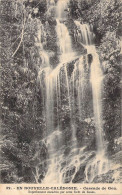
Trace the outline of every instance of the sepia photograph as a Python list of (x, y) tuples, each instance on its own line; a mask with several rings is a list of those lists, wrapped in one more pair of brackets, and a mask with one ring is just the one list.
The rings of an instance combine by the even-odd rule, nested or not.
[[(29, 184), (38, 184), (38, 186), (66, 184), (64, 186), (91, 184), (109, 184), (113, 185), (122, 183), (122, 153), (121, 148), (122, 144), (121, 127), (121, 63), (122, 59), (121, 46), (122, 39), (121, 12), (121, 0), (1, 0), (1, 31), (0, 35), (1, 43), (1, 106), (0, 149), (0, 187), (3, 184), (24, 184), (26, 187)], [(9, 190), (8, 195), (13, 194)]]

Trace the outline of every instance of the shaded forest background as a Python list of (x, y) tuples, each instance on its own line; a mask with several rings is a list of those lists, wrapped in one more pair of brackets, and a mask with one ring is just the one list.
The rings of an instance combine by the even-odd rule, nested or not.
[[(1, 151), (0, 155), (1, 173), (1, 183), (8, 183), (35, 182), (32, 172), (34, 172), (35, 166), (38, 163), (36, 151), (39, 150), (38, 156), (42, 161), (48, 158), (48, 153), (46, 145), (41, 141), (45, 135), (46, 129), (46, 122), (42, 107), (42, 96), (38, 80), (38, 73), (41, 66), (43, 66), (40, 56), (39, 46), (36, 44), (35, 39), (37, 36), (38, 25), (42, 23), (45, 27), (45, 33), (43, 37), (46, 41), (44, 48), (46, 50), (50, 53), (50, 63), (54, 68), (58, 63), (58, 51), (56, 43), (56, 36), (55, 27), (56, 25), (54, 13), (49, 13), (46, 1), (44, 0), (22, 0), (9, 0), (5, 1), (1, 0), (1, 7), (1, 73), (1, 106), (2, 110), (1, 115), (1, 138), (0, 143)], [(120, 131), (121, 133), (120, 108), (121, 99), (120, 90), (121, 51), (120, 44), (121, 29), (120, 20), (120, 0), (101, 0), (93, 0), (89, 1), (83, 0), (71, 0), (67, 10), (68, 16), (70, 33), (72, 34), (72, 21), (77, 19), (87, 23), (92, 24), (95, 37), (95, 44), (102, 63), (105, 77), (104, 80), (104, 89), (103, 93), (104, 99), (104, 106), (103, 110), (104, 114), (104, 127), (106, 135), (106, 140), (108, 140), (108, 152), (110, 156), (117, 154), (120, 155)], [(61, 117), (65, 125), (67, 122), (67, 114), (68, 110), (65, 106), (63, 109), (64, 115)], [(83, 129), (78, 131), (78, 139), (83, 139), (84, 133)], [(86, 132), (89, 131), (89, 126), (83, 124)], [(78, 118), (77, 125), (81, 125)], [(91, 138), (89, 134), (88, 136), (89, 143)], [(43, 168), (46, 172), (46, 163)], [(66, 139), (68, 139), (69, 134), (67, 133)], [(92, 144), (91, 147), (95, 147)]]

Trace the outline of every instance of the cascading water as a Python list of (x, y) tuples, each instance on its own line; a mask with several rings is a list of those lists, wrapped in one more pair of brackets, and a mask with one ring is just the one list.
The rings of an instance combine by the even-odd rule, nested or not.
[[(78, 30), (77, 39), (81, 44), (87, 51), (87, 54), (82, 54), (79, 58), (75, 52), (74, 52), (72, 44), (72, 40), (68, 29), (64, 22), (67, 16), (66, 11), (69, 1), (70, 0), (59, 0), (55, 6), (56, 14), (56, 21), (57, 45), (59, 49), (59, 63), (54, 70), (50, 65), (49, 60), (49, 55), (44, 50), (41, 41), (40, 34), (38, 34), (38, 38), (40, 43), (41, 51), (41, 55), (42, 63), (44, 67), (39, 72), (38, 78), (40, 79), (40, 84), (43, 85), (41, 80), (45, 81), (44, 99), (46, 96), (46, 101), (44, 105), (46, 116), (47, 137), (48, 149), (49, 156), (48, 165), (48, 170), (42, 183), (52, 183), (73, 182), (78, 171), (79, 171), (81, 164), (87, 163), (85, 170), (86, 180), (88, 182), (92, 182), (95, 177), (96, 176), (105, 172), (108, 170), (108, 162), (105, 156), (105, 151), (102, 121), (102, 87), (103, 75), (98, 55), (95, 47), (93, 43), (94, 36), (90, 29), (89, 25), (85, 24), (80, 24), (79, 20), (74, 22)], [(96, 128), (97, 152), (96, 157), (90, 160), (90, 164), (87, 160), (92, 153), (88, 154), (88, 152), (84, 153), (84, 149), (78, 147), (76, 135), (75, 122), (75, 113), (77, 112), (81, 121), (85, 119), (82, 112), (82, 102), (84, 102), (85, 94), (85, 85), (88, 80), (87, 77), (89, 69), (90, 69), (87, 55), (92, 55), (90, 79), (92, 88), (93, 100), (94, 119)], [(64, 155), (63, 140), (63, 131), (61, 122), (60, 117), (60, 112), (62, 105), (62, 94), (66, 96), (68, 104), (70, 123), (70, 127), (72, 131), (72, 137), (70, 141), (71, 146), (70, 151), (68, 158)], [(73, 70), (69, 80), (68, 71), (68, 63), (72, 62), (75, 59)], [(54, 6), (54, 1), (49, 2), (49, 6)], [(99, 158), (101, 153), (102, 158), (103, 159)], [(37, 178), (39, 177), (37, 171)]]
[(91, 54), (92, 56), (91, 70), (90, 79), (92, 85), (93, 103), (94, 116), (96, 131), (97, 152), (95, 159), (93, 159), (93, 161), (87, 164), (85, 171), (86, 177), (86, 181), (92, 182), (95, 177), (96, 176), (100, 174), (105, 173), (108, 169), (108, 161), (105, 155), (105, 148), (104, 137), (102, 121), (102, 89), (103, 79), (103, 75), (100, 62), (99, 57), (96, 50), (95, 46), (93, 44), (93, 33), (91, 33), (90, 28), (87, 24), (80, 24), (80, 22), (79, 21), (75, 21), (75, 23), (77, 27), (81, 32), (81, 34), (79, 38), (82, 43), (87, 50), (87, 54)]
[(98, 53), (97, 55), (96, 49), (94, 45), (92, 45), (93, 39), (92, 32), (91, 34), (90, 29), (88, 25), (86, 24), (80, 24), (80, 22), (76, 21), (74, 22), (81, 31), (81, 38), (80, 36), (82, 43), (83, 41), (84, 46), (87, 50), (87, 54), (91, 54), (92, 56), (91, 71), (90, 80), (92, 85), (93, 99), (94, 116), (95, 120), (96, 127), (97, 143), (98, 141), (97, 147), (99, 152), (104, 151), (104, 142), (103, 135), (102, 118), (102, 87), (103, 75), (100, 63)]
[[(92, 50), (93, 62), (92, 60), (91, 67), (91, 79), (93, 95), (93, 102), (94, 114), (96, 126), (97, 145), (98, 151), (99, 153), (104, 151), (104, 142), (103, 133), (102, 116), (102, 88), (103, 74), (100, 66), (99, 57), (96, 51), (95, 46), (90, 46), (90, 50)], [(88, 51), (89, 53), (89, 50)]]
[[(72, 84), (73, 92), (72, 96), (73, 102), (73, 107), (75, 107), (74, 105), (75, 101), (75, 97), (74, 90), (75, 88), (77, 95), (77, 100), (76, 100), (78, 104), (78, 111), (81, 118), (81, 113), (82, 109), (81, 102), (83, 101), (84, 91), (84, 85), (85, 75), (84, 62), (84, 58), (82, 55), (77, 62), (76, 60), (76, 63), (74, 65), (74, 69), (72, 75)], [(75, 81), (77, 78), (77, 82)]]
[(82, 24), (78, 21), (75, 21), (75, 23), (77, 27), (80, 31), (79, 35), (78, 33), (78, 38), (80, 42), (87, 46), (92, 44), (93, 42), (93, 34), (90, 30), (90, 27), (86, 24)]
[(56, 13), (56, 17), (60, 19), (65, 18), (66, 18), (66, 11), (65, 11), (69, 2), (69, 0), (60, 0), (57, 2)]
[(61, 54), (60, 58), (60, 62), (62, 63), (64, 63), (62, 62), (67, 60), (68, 62), (72, 54), (74, 54), (72, 50), (71, 38), (68, 31), (67, 27), (57, 19), (56, 22), (57, 20), (57, 25), (56, 29), (58, 40), (58, 42)]
[(43, 66), (43, 68), (40, 68), (39, 72), (38, 70), (38, 81), (40, 81), (40, 77), (42, 74), (44, 70), (44, 68), (48, 68), (47, 67), (49, 68), (49, 57), (47, 53), (43, 48), (43, 44), (41, 39), (42, 35), (42, 32), (44, 32), (44, 28), (42, 24), (41, 23), (41, 28), (39, 25), (36, 41), (35, 39), (36, 43), (36, 44), (39, 48), (39, 52), (40, 56)]
[(61, 157), (60, 150), (59, 152), (55, 151), (57, 150), (55, 143), (56, 144), (57, 141), (57, 144), (61, 144), (61, 140), (62, 134), (60, 130), (58, 129), (56, 130), (47, 137), (47, 139), (49, 147), (48, 151), (50, 155), (49, 158), (50, 163), (49, 164), (48, 171), (43, 181), (43, 183), (58, 183), (62, 182), (60, 180), (60, 162), (59, 164)]
[[(72, 48), (71, 40), (67, 27), (62, 23), (60, 21), (61, 18), (65, 17), (65, 11), (64, 11), (67, 6), (68, 1), (65, 1), (59, 0), (56, 6), (56, 20), (57, 24), (56, 28), (57, 38), (57, 42), (59, 47), (60, 53), (60, 57), (59, 61), (60, 61), (59, 65), (53, 70), (49, 73), (46, 74), (46, 88), (47, 94), (46, 92), (47, 102), (47, 116), (46, 114), (47, 121), (48, 126), (47, 124), (48, 133), (50, 128), (52, 132), (51, 132), (50, 136), (52, 136), (53, 135), (55, 131), (54, 126), (54, 100), (56, 97), (57, 121), (57, 126), (59, 129), (58, 139), (61, 144), (62, 140), (59, 121), (59, 110), (58, 110), (61, 104), (60, 87), (61, 79), (62, 81), (61, 74), (61, 70), (63, 70), (64, 74), (64, 84), (66, 85), (67, 91), (67, 95), (69, 103), (69, 107), (70, 107), (70, 103), (69, 84), (66, 63), (71, 60), (72, 60), (74, 56), (71, 57), (71, 53), (73, 53)], [(58, 155), (56, 151), (55, 150), (52, 154), (49, 152), (50, 157), (51, 161), (48, 171), (45, 178), (43, 182), (45, 183), (49, 183), (53, 182), (57, 183), (61, 181), (62, 180), (60, 171), (59, 160)], [(50, 143), (50, 147), (53, 151), (54, 150), (54, 146)], [(54, 143), (58, 137), (54, 137)]]

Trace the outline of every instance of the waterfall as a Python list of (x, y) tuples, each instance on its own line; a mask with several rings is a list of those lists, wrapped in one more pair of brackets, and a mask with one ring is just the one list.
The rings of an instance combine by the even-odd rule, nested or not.
[(69, 34), (69, 32), (66, 26), (67, 25), (65, 25), (58, 20), (60, 19), (55, 20), (57, 21), (57, 25), (56, 29), (57, 35), (58, 41), (57, 39), (59, 46), (60, 51), (61, 55), (60, 60), (63, 64), (63, 61), (67, 60), (68, 61), (73, 53), (72, 49), (71, 38)]
[(104, 143), (103, 131), (102, 118), (102, 90), (103, 74), (100, 66), (99, 57), (96, 51), (95, 46), (94, 46), (90, 48), (92, 51), (93, 60), (91, 64), (91, 79), (93, 95), (93, 102), (94, 114), (96, 129), (97, 145), (98, 151), (99, 153), (104, 151), (105, 148), (103, 147), (105, 146)]
[[(73, 103), (73, 108), (75, 107), (74, 104), (76, 100), (78, 104), (78, 111), (81, 119), (81, 115), (82, 109), (81, 102), (83, 101), (84, 93), (84, 87), (85, 75), (84, 62), (84, 58), (82, 55), (77, 62), (76, 60), (76, 63), (74, 65), (74, 69), (72, 75), (72, 85), (73, 91), (72, 95)], [(77, 100), (75, 97), (74, 90), (76, 90), (77, 98)], [(76, 81), (77, 78), (77, 83)]]
[[(44, 50), (41, 38), (41, 34), (43, 30), (43, 25), (39, 30), (38, 35), (38, 39), (40, 50), (40, 57), (42, 62), (43, 68), (40, 69), (38, 75), (38, 80), (40, 80), (40, 85), (42, 89), (44, 109), (45, 113), (46, 123), (46, 137), (45, 137), (48, 148), (49, 157), (48, 164), (48, 170), (42, 183), (58, 183), (73, 182), (77, 173), (79, 170), (82, 164), (86, 163), (85, 172), (86, 181), (91, 183), (96, 176), (105, 172), (108, 170), (108, 161), (105, 155), (105, 150), (104, 135), (102, 121), (102, 98), (103, 76), (101, 65), (97, 51), (94, 44), (94, 36), (88, 24), (82, 24), (78, 21), (74, 21), (76, 26), (77, 34), (77, 40), (88, 52), (80, 55), (82, 56), (77, 56), (77, 53), (73, 50), (73, 46), (72, 39), (67, 26), (65, 22), (67, 18), (66, 10), (68, 6), (69, 0), (58, 0), (57, 4), (54, 3), (54, 1), (48, 1), (48, 7), (55, 5), (56, 29), (58, 51), (59, 63), (55, 68), (51, 68), (49, 54)], [(87, 162), (87, 160), (92, 153), (88, 154), (88, 152), (84, 153), (84, 148), (79, 148), (77, 139), (76, 134), (76, 113), (81, 121), (85, 121), (84, 116), (83, 109), (83, 103), (85, 99), (86, 91), (85, 87), (88, 82), (88, 78), (89, 70), (90, 70), (90, 85), (92, 90), (93, 102), (94, 119), (96, 131), (97, 151), (96, 156), (89, 161), (91, 162)], [(64, 146), (64, 137), (63, 130), (65, 133), (65, 129), (62, 128), (62, 120), (61, 118), (63, 106), (66, 106), (67, 110), (67, 115), (69, 115), (69, 127), (71, 130), (71, 138), (68, 140), (70, 144), (70, 150), (67, 158), (64, 154), (66, 145)], [(74, 60), (73, 69), (70, 76), (68, 71), (69, 65)], [(90, 54), (93, 58), (89, 64), (88, 57)], [(65, 96), (65, 103), (63, 103), (63, 96)], [(37, 179), (39, 176), (37, 170)], [(82, 126), (79, 127), (82, 129)]]
[[(66, 12), (65, 10), (69, 1), (64, 1), (60, 0), (57, 2), (56, 9), (56, 20), (57, 24), (56, 26), (57, 40), (57, 44), (59, 48), (60, 53), (59, 58), (60, 63), (58, 64), (56, 68), (50, 71), (50, 68), (49, 70), (45, 69), (45, 76), (46, 96), (46, 108), (47, 130), (49, 134), (50, 137), (54, 136), (54, 137), (53, 142), (56, 142), (56, 139), (60, 140), (59, 141), (59, 145), (61, 145), (62, 141), (61, 131), (60, 126), (59, 111), (59, 107), (61, 107), (61, 84), (63, 84), (66, 88), (66, 90), (68, 105), (70, 113), (70, 120), (71, 118), (71, 108), (70, 91), (70, 87), (67, 69), (67, 63), (71, 61), (76, 58), (76, 55), (72, 48), (72, 44), (71, 37), (70, 37), (68, 29), (61, 19), (66, 19)], [(62, 174), (60, 171), (61, 167), (60, 166), (60, 161), (64, 160), (63, 159), (63, 156), (61, 154), (54, 150), (54, 146), (50, 141), (49, 146), (50, 146), (49, 153), (49, 157), (51, 161), (49, 165), (48, 171), (43, 182), (45, 183), (48, 182), (50, 183), (55, 181), (55, 183), (61, 182), (62, 180)], [(59, 132), (58, 137), (53, 135), (57, 132), (55, 125), (56, 126), (57, 126)], [(56, 124), (54, 125), (55, 116), (57, 119)], [(58, 156), (60, 154), (61, 158), (59, 160)], [(50, 149), (55, 152), (51, 153)], [(62, 71), (63, 73), (63, 78), (62, 75)]]
[(40, 81), (40, 76), (42, 73), (44, 69), (45, 68), (49, 67), (49, 56), (47, 52), (43, 49), (42, 36), (43, 36), (44, 28), (42, 24), (39, 24), (37, 33), (37, 37), (35, 38), (36, 46), (40, 47), (39, 48), (39, 52), (41, 60), (42, 66), (38, 72), (38, 78)]
[(83, 42), (84, 46), (87, 50), (87, 54), (91, 54), (92, 56), (91, 68), (90, 79), (92, 85), (93, 101), (94, 117), (96, 129), (97, 144), (98, 152), (104, 151), (104, 141), (103, 134), (102, 117), (102, 89), (103, 75), (99, 58), (99, 54), (98, 56), (95, 46), (95, 45), (92, 44), (93, 40), (93, 38), (92, 34), (90, 30), (90, 27), (86, 24), (80, 24), (80, 22), (76, 21), (75, 22), (75, 23), (79, 30), (80, 28), (81, 34), (80, 41)]
[(95, 46), (94, 45), (89, 47), (88, 48), (88, 53), (92, 51), (93, 60), (91, 64), (91, 80), (93, 96), (93, 103), (94, 115), (96, 131), (96, 137), (97, 149), (97, 153), (95, 158), (90, 165), (88, 162), (88, 165), (86, 167), (86, 180), (90, 182), (92, 182), (95, 177), (96, 176), (107, 172), (109, 168), (109, 163), (107, 158), (106, 155), (104, 136), (102, 120), (102, 94), (103, 74), (101, 68), (98, 54), (97, 54)]
[(50, 156), (49, 157), (50, 163), (48, 169), (48, 171), (43, 181), (43, 183), (60, 183), (60, 162), (59, 164), (61, 157), (60, 151), (58, 152), (56, 151), (57, 149), (55, 144), (56, 140), (58, 144), (58, 141), (61, 145), (61, 140), (62, 134), (60, 130), (58, 129), (56, 130), (53, 133), (47, 137), (47, 141), (50, 147), (49, 146), (49, 150)]
[(103, 79), (103, 75), (101, 65), (99, 58), (99, 54), (98, 56), (94, 43), (93, 45), (93, 34), (90, 30), (90, 27), (86, 24), (80, 24), (80, 22), (79, 21), (75, 21), (75, 23), (77, 27), (80, 31), (80, 35), (79, 39), (83, 45), (87, 50), (87, 54), (91, 54), (92, 55), (91, 70), (90, 77), (90, 81), (92, 86), (93, 102), (94, 118), (96, 130), (96, 136), (97, 148), (97, 152), (96, 157), (91, 161), (93, 162), (88, 163), (85, 170), (86, 177), (86, 181), (88, 182), (92, 182), (95, 177), (96, 176), (104, 173), (108, 171), (108, 160), (106, 156), (105, 155), (105, 146), (103, 129), (102, 118), (102, 95)]
[(67, 6), (69, 2), (69, 0), (58, 0), (56, 10), (56, 17), (60, 19), (67, 17), (66, 16), (66, 12)]
[(78, 35), (80, 36), (78, 37), (80, 42), (85, 45), (87, 46), (92, 44), (93, 40), (93, 34), (90, 30), (90, 29), (89, 25), (85, 24), (82, 24), (78, 21), (74, 21), (78, 29), (79, 31), (80, 29), (80, 33)]

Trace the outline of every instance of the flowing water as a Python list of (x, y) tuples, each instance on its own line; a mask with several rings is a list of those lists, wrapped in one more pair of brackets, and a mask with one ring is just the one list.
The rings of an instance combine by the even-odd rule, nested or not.
[(84, 46), (87, 50), (87, 54), (91, 54), (92, 58), (91, 67), (90, 80), (92, 85), (93, 103), (94, 114), (96, 129), (97, 144), (98, 152), (103, 152), (104, 150), (104, 142), (103, 133), (102, 116), (102, 93), (103, 75), (102, 70), (99, 58), (99, 54), (98, 56), (95, 46), (95, 45), (91, 44), (93, 43), (93, 37), (89, 27), (87, 24), (80, 24), (80, 22), (76, 21), (75, 22), (76, 26), (80, 29), (81, 33), (81, 37), (80, 38), (82, 43), (83, 41)]
[[(40, 85), (43, 89), (43, 93), (44, 104), (44, 108), (46, 115), (46, 119), (47, 137), (49, 157), (48, 170), (42, 183), (52, 183), (73, 182), (74, 179), (82, 164), (87, 163), (85, 170), (85, 177), (84, 182), (92, 182), (95, 177), (100, 174), (105, 173), (108, 169), (108, 161), (105, 155), (106, 151), (105, 150), (104, 135), (102, 121), (102, 99), (103, 75), (99, 58), (94, 43), (93, 45), (94, 36), (90, 29), (89, 24), (82, 24), (78, 21), (74, 21), (74, 22), (79, 33), (77, 39), (87, 51), (87, 53), (79, 57), (73, 49), (72, 39), (68, 29), (64, 22), (67, 18), (67, 14), (66, 10), (68, 6), (69, 0), (58, 0), (57, 5), (54, 1), (50, 1), (49, 6), (55, 6), (56, 14), (56, 23), (57, 45), (59, 49), (59, 63), (54, 70), (50, 65), (50, 61), (48, 53), (43, 49), (43, 45), (41, 39), (41, 34), (44, 29), (40, 27), (38, 34), (38, 39), (40, 50), (40, 56), (42, 61), (43, 67), (39, 70), (38, 77), (39, 82), (40, 80)], [(82, 109), (83, 111), (82, 103), (85, 97), (85, 87), (87, 79), (88, 72), (90, 72), (90, 84), (92, 89), (93, 103), (94, 118), (96, 131), (97, 151), (95, 157), (88, 162), (87, 161), (88, 157), (92, 154), (85, 153), (83, 148), (79, 148), (78, 145), (76, 135), (76, 127), (75, 129), (76, 122), (74, 116), (76, 112), (76, 104), (77, 106), (77, 112), (83, 121), (83, 116)], [(69, 113), (71, 133), (72, 134), (70, 142), (71, 146), (68, 158), (64, 154), (64, 139), (61, 118), (62, 98), (63, 95), (66, 95), (67, 109)], [(70, 76), (68, 74), (68, 65), (75, 59), (74, 67)], [(89, 67), (88, 56), (91, 55), (92, 60)], [(38, 182), (38, 170), (37, 173), (37, 177), (36, 181)]]
[(56, 17), (60, 19), (60, 20), (67, 17), (65, 16), (67, 15), (66, 12), (67, 7), (69, 2), (69, 0), (64, 0), (66, 1), (62, 0), (60, 0), (57, 2), (56, 11)]
[(95, 176), (99, 175), (108, 171), (109, 166), (107, 157), (105, 155), (106, 152), (105, 149), (104, 137), (102, 119), (102, 95), (103, 79), (103, 75), (101, 65), (99, 58), (99, 54), (98, 56), (96, 49), (94, 44), (93, 46), (93, 33), (91, 33), (90, 28), (87, 24), (80, 24), (80, 22), (76, 21), (75, 22), (75, 23), (78, 29), (80, 29), (81, 33), (81, 35), (80, 39), (84, 45), (84, 46), (87, 50), (87, 54), (91, 54), (92, 56), (91, 70), (90, 77), (90, 81), (92, 86), (93, 102), (94, 117), (96, 130), (96, 136), (97, 148), (97, 152), (96, 156), (86, 167), (85, 171), (86, 177), (86, 181), (88, 182), (92, 182), (95, 177)]

